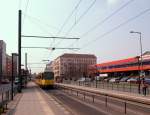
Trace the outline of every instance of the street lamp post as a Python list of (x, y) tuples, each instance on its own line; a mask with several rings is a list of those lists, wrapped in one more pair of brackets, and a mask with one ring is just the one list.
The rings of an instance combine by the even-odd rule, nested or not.
[(97, 64), (96, 66), (96, 89), (97, 87), (97, 79), (98, 71)]
[(143, 33), (139, 32), (131, 31), (129, 32), (132, 33), (139, 34), (140, 38), (139, 36), (140, 49), (140, 58), (138, 55), (137, 59), (138, 57), (138, 62), (139, 64), (139, 60), (141, 57), (139, 69), (140, 70), (139, 75), (139, 86), (138, 91), (139, 89), (139, 95), (140, 93), (140, 82), (141, 84), (140, 80), (141, 82), (140, 77), (143, 76), (143, 56), (142, 58), (143, 53), (142, 50), (143, 52), (142, 47), (142, 41), (141, 34)]
[(140, 56), (136, 56), (135, 58), (137, 59), (138, 63), (138, 67), (139, 79), (138, 85), (138, 89), (139, 95), (141, 93), (140, 90), (141, 81), (140, 78), (140, 61), (139, 60)]
[(12, 54), (12, 71), (11, 84), (11, 100), (13, 100), (13, 91), (14, 93), (13, 86), (14, 80), (14, 76), (13, 71), (14, 73), (14, 69), (13, 65), (14, 67), (13, 58), (14, 54)]

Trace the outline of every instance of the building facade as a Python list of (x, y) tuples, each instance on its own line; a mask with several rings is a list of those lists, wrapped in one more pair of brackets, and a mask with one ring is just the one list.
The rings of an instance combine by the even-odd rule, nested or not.
[[(129, 76), (131, 75), (136, 76), (140, 74), (138, 73), (146, 75), (150, 77), (150, 52), (149, 51), (145, 52), (142, 56), (142, 59), (141, 56), (137, 56), (125, 59), (112, 61), (110, 62), (108, 62), (97, 64), (90, 67), (96, 67), (96, 71), (91, 69), (89, 69), (89, 70), (91, 74), (93, 70), (93, 74), (94, 73), (108, 74), (111, 76)], [(142, 66), (141, 64), (142, 62)]]
[(7, 79), (11, 80), (12, 72), (12, 57), (6, 54), (6, 73)]
[(51, 63), (46, 64), (46, 67), (44, 71), (53, 72), (53, 61), (49, 62)]
[(2, 40), (0, 40), (0, 81), (6, 77), (6, 45), (4, 41)]
[(77, 79), (81, 77), (86, 77), (87, 75), (88, 70), (88, 66), (91, 65), (96, 64), (97, 60), (96, 56), (95, 55), (85, 54), (64, 54), (60, 56), (54, 60), (53, 65), (53, 71), (56, 79)]
[(17, 77), (18, 75), (18, 55), (19, 54), (15, 53), (13, 55), (13, 71), (14, 77)]

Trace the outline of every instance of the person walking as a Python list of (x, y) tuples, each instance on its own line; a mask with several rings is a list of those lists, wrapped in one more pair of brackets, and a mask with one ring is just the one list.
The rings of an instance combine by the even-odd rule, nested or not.
[(142, 85), (143, 95), (146, 96), (147, 87), (148, 87), (146, 83), (144, 77), (142, 80)]

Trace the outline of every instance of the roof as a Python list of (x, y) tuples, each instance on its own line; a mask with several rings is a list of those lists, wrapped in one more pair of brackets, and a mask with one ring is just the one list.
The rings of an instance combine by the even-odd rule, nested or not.
[(138, 60), (134, 57), (132, 58), (131, 58), (119, 60), (109, 62), (98, 64), (96, 65), (99, 66), (105, 66), (119, 64), (128, 63)]
[(145, 51), (147, 52), (143, 53), (143, 55), (150, 55), (150, 51)]
[[(121, 64), (133, 62), (137, 61), (137, 57), (138, 57), (140, 56), (137, 56), (133, 57), (125, 59), (113, 61), (108, 62), (99, 64), (96, 65), (98, 66), (107, 66), (112, 65)], [(147, 52), (143, 53), (142, 58), (143, 56), (143, 60), (147, 60), (148, 59), (149, 61), (150, 57), (150, 51), (145, 51)]]
[(66, 53), (60, 56), (61, 57), (70, 57), (83, 58), (81, 57), (85, 58), (84, 57), (92, 58), (96, 58), (96, 56), (92, 54), (80, 54), (70, 53)]

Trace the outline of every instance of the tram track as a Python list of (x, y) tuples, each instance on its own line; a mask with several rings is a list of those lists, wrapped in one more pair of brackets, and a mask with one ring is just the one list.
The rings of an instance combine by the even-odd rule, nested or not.
[[(105, 106), (105, 101), (103, 97), (98, 97), (95, 99), (95, 103), (93, 103), (91, 98), (87, 96), (86, 95), (86, 99), (84, 99), (82, 94), (79, 94), (77, 97), (75, 93), (71, 93), (63, 92), (62, 90), (58, 90), (54, 89), (55, 90), (46, 90), (46, 92), (49, 96), (50, 95), (59, 103), (71, 113), (74, 115), (93, 115), (91, 114), (98, 115), (120, 115), (125, 114), (124, 111), (124, 107), (123, 103), (119, 100), (111, 98), (108, 99), (109, 103), (108, 104), (106, 108)], [(149, 115), (150, 109), (150, 108), (145, 107), (141, 107), (137, 105), (134, 107), (132, 103), (128, 103), (130, 104), (127, 104), (127, 111), (126, 115)]]

